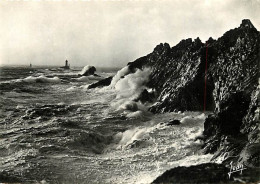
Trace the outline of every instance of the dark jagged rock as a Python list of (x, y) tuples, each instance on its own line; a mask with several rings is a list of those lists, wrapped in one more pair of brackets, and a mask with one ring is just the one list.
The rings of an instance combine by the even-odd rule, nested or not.
[[(159, 112), (167, 112), (175, 110), (173, 109), (186, 110), (201, 110), (203, 107), (203, 94), (204, 78), (203, 74), (204, 68), (203, 58), (205, 51), (204, 45), (198, 38), (192, 43), (192, 39), (182, 40), (182, 41), (174, 47), (170, 48), (168, 44), (161, 44), (155, 47), (154, 51), (150, 54), (128, 64), (129, 67), (132, 71), (136, 68), (142, 69), (145, 67), (152, 67), (152, 72), (150, 77), (150, 81), (147, 86), (154, 89), (158, 95), (157, 98), (158, 103), (150, 109), (151, 111), (156, 113)], [(209, 84), (208, 87), (208, 96), (210, 97), (213, 89), (213, 85)], [(212, 100), (209, 100), (208, 106), (211, 106)]]
[(1, 182), (4, 181), (7, 183), (20, 183), (25, 182), (23, 181), (21, 175), (20, 177), (18, 176), (13, 176), (8, 173), (9, 172), (3, 171), (1, 172), (0, 173), (0, 180)]
[[(204, 129), (205, 140), (206, 142), (204, 148), (206, 152), (215, 152), (216, 150), (219, 156), (226, 154), (230, 157), (239, 155), (238, 157), (234, 157), (234, 159), (246, 165), (259, 165), (259, 161), (255, 162), (256, 159), (254, 151), (253, 159), (246, 158), (242, 151), (254, 144), (259, 144), (259, 125), (256, 123), (257, 119), (255, 116), (257, 110), (256, 105), (257, 97), (253, 94), (257, 93), (260, 52), (260, 34), (253, 26), (249, 20), (243, 20), (240, 27), (229, 31), (210, 46), (215, 50), (212, 54), (212, 61), (209, 67), (209, 72), (211, 75), (214, 82), (214, 86), (213, 95), (216, 108), (215, 107), (214, 116), (208, 117), (205, 122)], [(257, 154), (260, 155), (260, 149)]]
[(260, 105), (259, 107), (260, 95), (260, 86), (258, 85), (257, 89), (253, 91), (253, 92), (251, 96), (251, 101), (246, 115), (243, 119), (241, 127), (241, 133), (247, 135), (247, 144), (241, 152), (240, 157), (241, 162), (251, 166), (256, 166), (260, 167), (260, 153), (259, 155), (260, 146), (259, 141), (260, 143), (260, 136), (259, 129), (260, 131), (259, 123)]
[(88, 89), (90, 89), (98, 87), (109, 86), (111, 82), (113, 77), (109, 77), (104, 79), (103, 79), (97, 82), (93, 83), (88, 86)]
[(78, 75), (85, 76), (94, 75), (96, 71), (96, 68), (93, 66), (85, 66), (81, 74)]
[(125, 109), (130, 111), (134, 112), (138, 110), (138, 107), (136, 103), (130, 103), (125, 105)]
[(242, 171), (243, 174), (240, 174), (240, 172), (232, 173), (230, 179), (227, 173), (231, 170), (230, 169), (221, 164), (207, 163), (206, 164), (196, 165), (197, 166), (184, 167), (180, 167), (174, 168), (165, 172), (151, 183), (156, 184), (158, 183), (163, 184), (199, 184), (204, 183), (202, 184), (216, 183), (214, 184), (223, 183), (255, 183), (259, 181), (259, 179), (260, 169), (254, 169), (248, 168)]
[[(205, 71), (206, 45), (201, 42), (199, 38), (193, 41), (190, 39), (183, 40), (171, 49), (167, 43), (156, 46), (153, 52), (127, 64), (133, 73), (136, 69), (142, 69), (146, 67), (151, 67), (152, 71), (148, 87), (155, 89), (158, 95), (157, 98), (158, 103), (151, 108), (151, 111), (156, 113), (173, 111), (174, 109), (183, 110), (203, 110), (203, 104)], [(208, 45), (208, 59), (207, 90), (207, 110), (213, 110), (219, 106), (219, 102), (228, 97), (226, 93), (230, 94), (235, 92), (246, 91), (245, 97), (251, 93), (257, 81), (257, 73), (259, 57), (259, 32), (252, 26), (250, 20), (245, 20), (240, 27), (226, 32), (222, 37), (217, 40), (211, 38), (207, 41)]]
[(100, 77), (102, 77), (97, 74), (93, 74), (93, 76)]
[(141, 101), (142, 103), (149, 102), (153, 102), (155, 98), (155, 94), (153, 92), (149, 93), (145, 88), (141, 93), (138, 98), (133, 101)]
[(249, 19), (246, 19), (242, 20), (242, 22), (240, 26), (244, 28), (250, 28), (248, 29), (253, 28), (255, 29), (255, 28)]
[[(216, 40), (209, 38), (206, 45), (198, 38), (193, 41), (190, 38), (182, 41), (172, 48), (166, 43), (156, 46), (153, 52), (127, 64), (131, 72), (148, 67), (152, 69), (147, 86), (155, 91), (157, 103), (150, 107), (151, 112), (158, 113), (189, 110), (192, 111), (203, 111), (204, 95), (205, 78), (207, 82), (206, 97), (206, 110), (214, 112), (205, 120), (204, 135), (205, 144), (203, 147), (205, 152), (216, 153), (215, 156), (219, 156), (228, 155), (228, 158), (233, 158), (238, 161), (247, 165), (260, 165), (258, 160), (260, 154), (259, 146), (259, 89), (258, 85), (260, 56), (260, 33), (253, 25), (250, 20), (243, 20), (239, 27), (228, 31), (221, 37)], [(206, 49), (208, 50), (207, 61), (208, 70), (205, 77)]]
[(180, 120), (171, 120), (165, 124), (169, 126), (176, 125), (180, 125), (181, 124)]

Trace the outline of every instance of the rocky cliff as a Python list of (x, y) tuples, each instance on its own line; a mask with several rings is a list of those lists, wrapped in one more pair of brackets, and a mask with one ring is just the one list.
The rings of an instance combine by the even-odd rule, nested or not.
[(206, 153), (215, 153), (214, 159), (221, 159), (226, 162), (231, 158), (248, 166), (259, 166), (259, 87), (258, 87), (260, 51), (260, 34), (249, 20), (243, 20), (240, 26), (227, 32), (217, 40), (210, 38), (207, 42), (207, 46), (198, 38), (193, 41), (190, 39), (183, 40), (178, 44), (171, 48), (167, 43), (156, 46), (153, 52), (128, 64), (131, 71), (134, 72), (136, 68), (142, 69), (146, 67), (152, 68), (152, 72), (150, 78), (150, 82), (146, 85), (150, 88), (153, 88), (156, 94), (156, 102), (150, 109), (152, 112), (157, 113), (184, 110), (203, 111), (205, 76), (206, 49), (208, 49), (207, 53), (207, 62), (208, 68), (206, 78), (207, 82), (206, 99), (206, 110), (215, 112), (206, 119), (205, 124), (204, 136), (205, 144), (203, 147)]
[[(207, 82), (206, 95), (206, 110), (214, 112), (205, 120), (204, 139), (205, 143), (203, 147), (205, 153), (215, 153), (214, 159), (222, 159), (224, 163), (232, 159), (247, 166), (259, 166), (259, 152), (260, 148), (259, 143), (259, 81), (260, 43), (260, 33), (253, 25), (250, 20), (243, 20), (239, 27), (228, 31), (221, 37), (216, 40), (210, 38), (205, 44), (198, 38), (194, 40), (190, 39), (183, 40), (173, 47), (166, 43), (157, 45), (153, 52), (130, 63), (128, 63), (129, 73), (133, 73), (138, 69), (151, 68), (151, 75), (147, 87), (152, 88), (153, 94), (145, 94), (154, 97), (154, 104), (150, 108), (151, 112), (158, 113), (189, 110), (194, 111), (203, 111), (205, 78)], [(207, 52), (207, 73), (205, 77), (206, 50)], [(139, 100), (143, 102), (144, 98)]]

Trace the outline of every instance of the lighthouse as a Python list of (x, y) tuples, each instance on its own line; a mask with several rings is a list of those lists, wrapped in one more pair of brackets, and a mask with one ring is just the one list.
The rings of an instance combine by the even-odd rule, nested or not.
[(68, 60), (65, 61), (65, 66), (60, 68), (66, 69), (70, 69), (70, 65), (68, 64)]

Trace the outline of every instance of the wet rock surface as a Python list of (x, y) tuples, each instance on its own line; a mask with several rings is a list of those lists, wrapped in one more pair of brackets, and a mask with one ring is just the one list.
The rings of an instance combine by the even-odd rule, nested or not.
[(89, 89), (100, 87), (109, 86), (111, 82), (113, 77), (109, 77), (104, 79), (98, 81), (98, 82), (93, 83), (88, 86), (88, 90)]
[[(205, 153), (213, 153), (221, 149), (219, 156), (226, 154), (230, 157), (239, 155), (243, 149), (254, 144), (259, 145), (259, 113), (259, 89), (258, 84), (260, 52), (260, 34), (255, 28), (250, 20), (243, 20), (239, 27), (226, 32), (223, 36), (216, 40), (211, 38), (207, 41), (208, 53), (207, 57), (208, 69), (206, 77), (207, 81), (206, 100), (206, 109), (215, 112), (206, 119), (204, 134), (205, 145), (203, 146)], [(135, 68), (142, 69), (146, 67), (152, 67), (152, 72), (148, 86), (156, 91), (158, 103), (153, 105), (149, 110), (155, 113), (190, 110), (203, 110), (205, 77), (206, 45), (198, 38), (193, 41), (190, 39), (183, 40), (171, 49), (168, 43), (158, 45), (151, 54), (140, 58), (133, 62), (128, 64), (131, 71)], [(259, 163), (253, 154), (251, 159), (242, 158), (240, 155), (240, 160), (243, 160), (244, 164), (255, 165), (259, 165)], [(246, 160), (255, 160), (254, 163), (250, 163)]]
[[(175, 46), (171, 48), (167, 43), (157, 45), (153, 52), (134, 61), (127, 64), (132, 73), (137, 69), (142, 69), (146, 67), (152, 68), (152, 72), (150, 77), (150, 81), (147, 86), (155, 90), (157, 94), (157, 99), (158, 103), (151, 107), (151, 111), (156, 113), (165, 112), (170, 112), (176, 110), (203, 110), (205, 78), (206, 44), (198, 38), (193, 41), (190, 39), (183, 40)], [(251, 93), (255, 88), (257, 84), (257, 79), (259, 60), (259, 46), (260, 34), (253, 26), (250, 20), (243, 20), (242, 24), (238, 27), (227, 32), (217, 40), (211, 38), (207, 41), (208, 49), (208, 54), (207, 59), (208, 63), (207, 82), (207, 91), (206, 110), (214, 110), (219, 111), (220, 103), (224, 103), (229, 97), (237, 92), (249, 98)]]
[(194, 166), (186, 167), (178, 167), (167, 171), (153, 181), (152, 183), (164, 183), (171, 184), (169, 183), (180, 184), (195, 184), (222, 183), (254, 183), (258, 182), (260, 178), (259, 179), (260, 169), (255, 170), (257, 169), (248, 168), (242, 171), (242, 175), (241, 172), (232, 173), (229, 179), (228, 172), (230, 172), (230, 169), (221, 164), (220, 164), (206, 163), (208, 164), (203, 164)]
[[(259, 157), (260, 153), (259, 144), (260, 137), (259, 130), (259, 82), (260, 44), (260, 33), (253, 25), (250, 20), (245, 19), (238, 28), (232, 29), (228, 31), (221, 37), (216, 40), (209, 38), (206, 45), (198, 38), (194, 40), (190, 39), (183, 40), (175, 46), (171, 47), (166, 43), (157, 45), (153, 52), (127, 64), (131, 73), (138, 69), (142, 70), (147, 67), (151, 68), (152, 72), (147, 87), (153, 89), (157, 103), (150, 107), (150, 111), (154, 113), (160, 113), (176, 111), (202, 111), (204, 104), (204, 94), (205, 78), (207, 82), (206, 95), (206, 110), (214, 112), (205, 121), (204, 139), (205, 143), (203, 147), (205, 153), (215, 153), (214, 160), (220, 159), (225, 163), (233, 160), (245, 165), (255, 167), (259, 167)], [(205, 76), (206, 50), (207, 52), (207, 74)], [(143, 101), (151, 101), (146, 91), (147, 98), (142, 97)]]
[(142, 103), (149, 102), (153, 102), (155, 98), (155, 94), (152, 92), (148, 92), (145, 88), (138, 97), (138, 98), (133, 101), (141, 101)]
[(256, 144), (259, 145), (259, 123), (256, 123), (260, 118), (256, 115), (259, 110), (256, 105), (259, 100), (259, 89), (258, 85), (260, 50), (260, 35), (249, 20), (243, 20), (239, 28), (234, 29), (227, 32), (209, 47), (213, 47), (212, 60), (209, 68), (209, 72), (214, 82), (213, 96), (216, 108), (215, 107), (214, 115), (207, 118), (204, 127), (205, 142), (204, 151), (214, 153), (216, 150), (218, 156), (229, 155), (225, 158), (222, 159), (225, 161), (232, 158), (242, 164), (250, 166), (259, 166), (259, 161), (260, 150), (252, 152), (247, 152), (246, 156), (243, 154), (246, 149)]
[(88, 70), (84, 71), (85, 72), (81, 74), (84, 76), (94, 75), (96, 71), (96, 68), (93, 66), (89, 66)]
[[(260, 38), (260, 33), (253, 25), (250, 20), (244, 19), (238, 28), (232, 29), (228, 31), (221, 37), (216, 40), (210, 37), (206, 43), (202, 43), (199, 38), (192, 40), (191, 38), (180, 41), (176, 46), (172, 47), (166, 43), (161, 43), (154, 48), (153, 52), (132, 62), (128, 63), (129, 73), (133, 73), (138, 69), (151, 68), (150, 81), (146, 84), (147, 88), (152, 89), (153, 93), (144, 90), (136, 100), (143, 102), (158, 102), (151, 106), (149, 110), (154, 113), (160, 113), (178, 111), (202, 111), (204, 106), (204, 96), (205, 78), (207, 82), (206, 95), (206, 110), (214, 112), (205, 120), (203, 138), (204, 142), (203, 149), (205, 153), (215, 153), (213, 160), (221, 160), (224, 164), (228, 163), (232, 160), (249, 167), (260, 167), (259, 162), (260, 149), (259, 116), (259, 88)], [(97, 83), (93, 84), (93, 87), (109, 85), (112, 80), (106, 79)], [(207, 74), (205, 76), (206, 50), (207, 52)]]
[(171, 120), (168, 122), (166, 122), (166, 125), (170, 126), (175, 125), (180, 125), (181, 124), (180, 120)]

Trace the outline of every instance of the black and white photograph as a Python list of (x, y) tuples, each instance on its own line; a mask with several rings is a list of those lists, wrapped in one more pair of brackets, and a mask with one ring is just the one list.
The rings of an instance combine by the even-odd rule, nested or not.
[(260, 184), (260, 103), (260, 0), (0, 0), (0, 184), (192, 184)]

